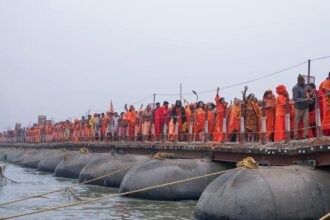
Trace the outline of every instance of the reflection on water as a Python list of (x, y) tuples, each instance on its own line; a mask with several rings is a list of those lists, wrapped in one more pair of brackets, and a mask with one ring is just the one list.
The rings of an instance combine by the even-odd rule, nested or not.
[[(135, 199), (124, 197), (117, 197), (111, 199), (74, 207), (70, 207), (54, 211), (23, 217), (21, 219), (114, 219), (193, 219), (193, 214), (196, 203), (195, 201), (182, 201), (176, 202), (158, 201), (154, 201)], [(58, 178), (54, 177), (50, 174), (39, 172), (32, 169), (24, 168), (9, 164), (7, 164), (5, 173), (7, 177), (19, 182), (18, 184), (9, 183), (0, 187), (0, 202), (11, 200), (28, 195), (41, 193), (68, 186), (77, 180)], [(76, 201), (63, 192), (59, 192), (54, 194), (17, 203), (4, 206), (0, 206), (0, 218), (6, 216), (28, 211), (48, 206), (52, 206)], [(117, 192), (117, 188), (111, 188), (88, 185), (80, 185), (74, 189), (78, 196), (84, 200), (100, 197), (112, 194)]]

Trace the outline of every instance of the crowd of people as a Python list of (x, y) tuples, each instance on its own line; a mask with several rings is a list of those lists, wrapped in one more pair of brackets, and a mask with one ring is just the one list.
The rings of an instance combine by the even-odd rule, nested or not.
[(305, 78), (299, 74), (297, 83), (292, 90), (292, 97), (290, 97), (287, 88), (283, 85), (277, 85), (275, 93), (271, 90), (265, 91), (262, 99), (258, 100), (253, 93), (247, 94), (248, 86), (242, 92), (242, 98), (236, 98), (229, 105), (224, 98), (220, 96), (220, 89), (218, 88), (213, 102), (207, 102), (199, 101), (195, 103), (190, 103), (185, 100), (177, 100), (172, 106), (168, 102), (149, 104), (144, 108), (143, 104), (137, 111), (133, 105), (129, 106), (125, 105), (125, 111), (118, 114), (112, 107), (107, 113), (96, 113), (82, 117), (73, 121), (68, 120), (54, 123), (50, 121), (30, 127), (4, 131), (0, 133), (0, 141), (7, 142), (20, 142), (37, 143), (44, 142), (48, 143), (70, 141), (74, 142), (87, 141), (97, 141), (101, 142), (116, 141), (211, 141), (212, 143), (245, 141), (254, 142), (262, 141), (263, 143), (273, 141), (277, 142), (292, 139), (303, 139), (317, 137), (323, 135), (330, 136), (330, 74), (317, 88), (315, 84), (305, 82)]

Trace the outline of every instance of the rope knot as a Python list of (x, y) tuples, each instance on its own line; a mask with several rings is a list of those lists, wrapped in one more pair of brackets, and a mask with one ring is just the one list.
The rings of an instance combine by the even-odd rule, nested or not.
[(164, 160), (167, 158), (174, 158), (174, 154), (172, 154), (159, 152), (157, 153), (153, 156), (153, 159)]
[(82, 147), (81, 149), (80, 147), (80, 152), (83, 154), (88, 154), (89, 152), (89, 151), (86, 147)]
[(258, 165), (256, 161), (251, 157), (247, 157), (245, 158), (241, 161), (239, 161), (236, 165), (236, 167), (241, 168), (253, 169), (257, 169), (258, 167)]

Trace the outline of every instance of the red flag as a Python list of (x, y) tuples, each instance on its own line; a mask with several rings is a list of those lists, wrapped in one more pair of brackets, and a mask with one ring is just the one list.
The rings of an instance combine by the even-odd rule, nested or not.
[(110, 108), (110, 113), (115, 113), (114, 107), (111, 99)]

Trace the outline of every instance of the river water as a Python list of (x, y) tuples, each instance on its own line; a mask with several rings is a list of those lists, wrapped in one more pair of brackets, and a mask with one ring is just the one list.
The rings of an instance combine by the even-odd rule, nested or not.
[[(117, 197), (110, 199), (73, 207), (68, 207), (63, 209), (18, 218), (21, 219), (76, 219), (164, 219), (193, 219), (193, 215), (196, 201), (183, 201), (175, 202), (143, 200), (124, 197)], [(29, 195), (41, 193), (68, 186), (77, 180), (53, 177), (52, 174), (40, 172), (33, 169), (25, 168), (10, 164), (6, 165), (5, 175), (9, 178), (19, 183), (11, 183), (9, 182), (5, 185), (0, 186), (0, 202), (8, 201)], [(24, 201), (14, 204), (0, 206), (0, 218), (24, 212), (46, 207), (77, 201), (65, 192), (58, 192), (58, 193), (47, 195), (43, 197)], [(86, 200), (104, 196), (116, 193), (118, 189), (89, 185), (80, 185), (75, 188), (75, 194), (82, 200)]]

